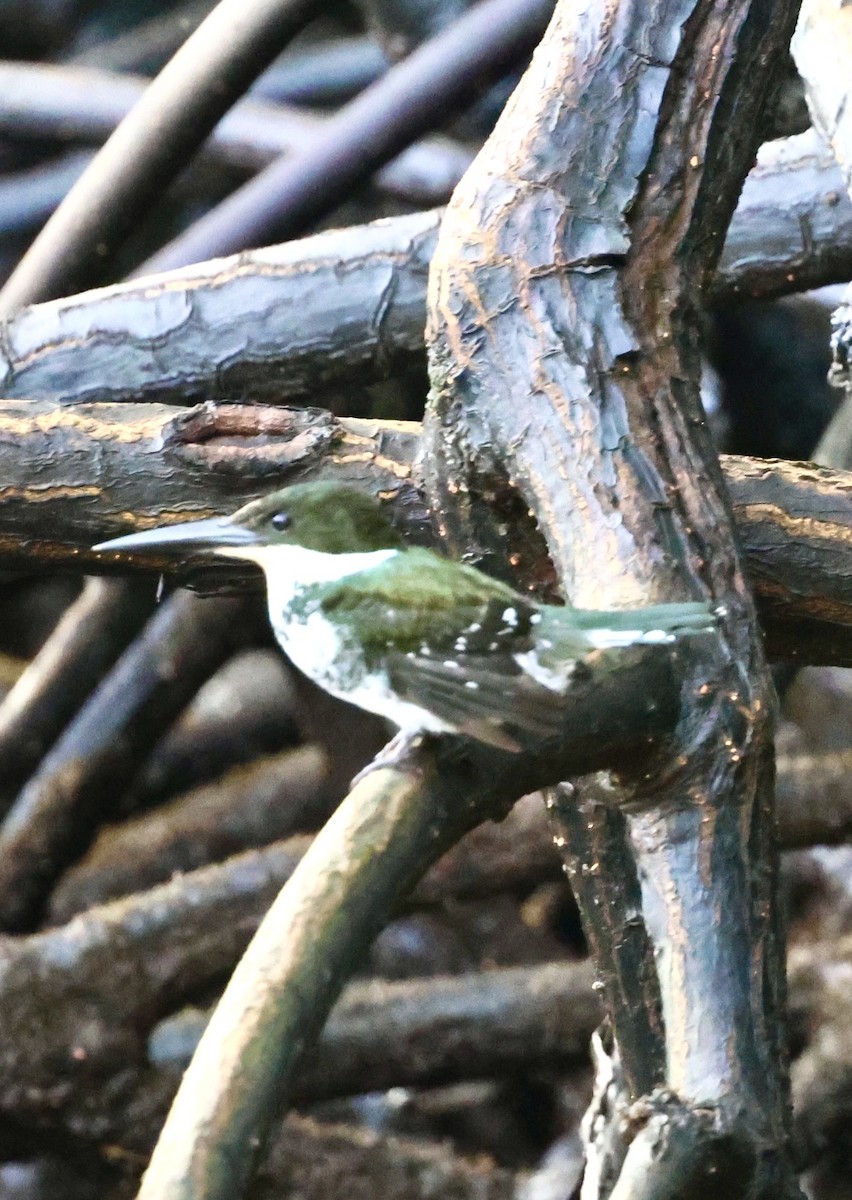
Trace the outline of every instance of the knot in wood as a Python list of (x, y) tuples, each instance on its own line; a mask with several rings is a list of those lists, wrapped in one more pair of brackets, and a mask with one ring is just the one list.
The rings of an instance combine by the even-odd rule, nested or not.
[(254, 478), (267, 475), (279, 478), (302, 469), (327, 451), (335, 437), (336, 427), (333, 417), (325, 410), (306, 408), (274, 408), (256, 405), (219, 404), (207, 402), (178, 415), (163, 429), (163, 447), (170, 453), (207, 471)]

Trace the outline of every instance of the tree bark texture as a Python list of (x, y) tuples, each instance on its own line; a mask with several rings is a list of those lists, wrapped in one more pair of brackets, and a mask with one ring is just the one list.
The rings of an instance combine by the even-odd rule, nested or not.
[(325, 387), (393, 374), (422, 352), (427, 271), (440, 214), (429, 212), (306, 239), (200, 265), (180, 277), (154, 277), (24, 309), (1, 326), (0, 390), (11, 398), (57, 397), (65, 402), (120, 399), (251, 399), (272, 402), (311, 395)]
[(710, 296), (716, 304), (729, 303), (738, 296), (766, 298), (845, 281), (852, 275), (849, 238), (852, 231), (852, 207), (834, 156), (820, 135), (812, 129), (804, 133), (764, 143), (745, 182), (711, 288)]
[[(501, 565), (504, 543), (532, 512), (548, 544), (564, 593), (580, 607), (615, 607), (705, 596), (725, 608), (716, 650), (686, 666), (681, 723), (667, 754), (646, 777), (609, 781), (608, 806), (624, 813), (641, 897), (641, 914), (627, 895), (620, 906), (623, 924), (643, 922), (652, 954), (644, 953), (641, 1021), (614, 984), (606, 992), (632, 1094), (654, 1094), (612, 1194), (693, 1196), (709, 1163), (736, 1196), (778, 1196), (791, 1187), (783, 1152), (787, 1121), (787, 1085), (782, 1044), (783, 950), (776, 926), (772, 816), (772, 725), (774, 699), (731, 526), (729, 501), (699, 405), (697, 311), (751, 156), (772, 66), (791, 32), (795, 5), (736, 2), (721, 8), (707, 0), (592, 3), (561, 3), (529, 70), (446, 212), (430, 274), (431, 409), (427, 418), (428, 477), (447, 535), (456, 546)], [(606, 859), (592, 854), (588, 871), (606, 874)]]
[[(271, 404), (316, 397), (323, 389), (348, 388), (355, 381), (391, 376), (421, 359), (426, 318), (426, 279), (442, 213), (433, 209), (206, 262), (181, 273), (125, 283), (22, 309), (0, 325), (0, 389), (7, 398), (54, 398), (63, 402), (156, 400), (171, 403), (249, 398)], [(729, 303), (740, 297), (769, 296), (845, 280), (852, 274), (852, 207), (829, 149), (812, 133), (765, 144), (744, 186), (711, 287), (713, 303)]]

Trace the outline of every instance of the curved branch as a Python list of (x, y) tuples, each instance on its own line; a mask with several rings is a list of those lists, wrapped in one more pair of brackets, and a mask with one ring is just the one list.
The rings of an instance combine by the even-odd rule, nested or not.
[[(453, 741), (411, 750), (400, 763), (376, 769), (359, 782), (315, 840), (269, 912), (228, 985), (186, 1073), (143, 1182), (139, 1200), (224, 1200), (241, 1194), (258, 1140), (266, 1131), (274, 1107), (287, 1099), (302, 1048), (317, 1034), (342, 985), (399, 898), (462, 833), (570, 763), (584, 758), (587, 765), (611, 762), (616, 749), (623, 755), (611, 712), (600, 707), (606, 693), (623, 711), (627, 692), (633, 690), (634, 704), (629, 720), (632, 733), (649, 721), (658, 731), (673, 714), (676, 688), (668, 671), (668, 654), (655, 659), (663, 672), (642, 699), (630, 685), (636, 674), (631, 667), (577, 685), (573, 726), (560, 744), (549, 746), (534, 760), (473, 745), (468, 753)], [(644, 739), (632, 737), (634, 754)], [(645, 653), (646, 670), (654, 661)]]

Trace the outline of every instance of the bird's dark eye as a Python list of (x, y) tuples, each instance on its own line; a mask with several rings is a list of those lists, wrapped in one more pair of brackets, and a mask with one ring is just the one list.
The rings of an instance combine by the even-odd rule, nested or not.
[(279, 531), (287, 530), (292, 525), (292, 519), (289, 513), (285, 512), (280, 512), (272, 516), (271, 523), (274, 528)]

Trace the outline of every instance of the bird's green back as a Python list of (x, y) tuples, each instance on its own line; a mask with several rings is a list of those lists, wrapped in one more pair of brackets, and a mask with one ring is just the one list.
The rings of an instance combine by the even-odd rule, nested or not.
[[(444, 559), (427, 549), (413, 548), (373, 568), (345, 577), (336, 583), (305, 589), (302, 603), (308, 605), (317, 603), (328, 618), (346, 623), (367, 653), (392, 649), (402, 652), (419, 649), (422, 645), (473, 652), (487, 652), (500, 632), (517, 635), (519, 643), (530, 630), (530, 620), (536, 609), (507, 586), (470, 567)], [(510, 609), (513, 615), (508, 621), (502, 617)], [(455, 646), (463, 638), (464, 645)]]

